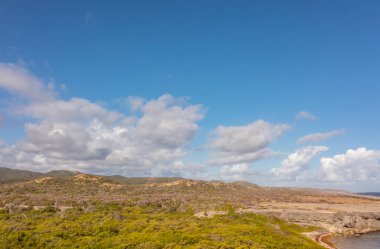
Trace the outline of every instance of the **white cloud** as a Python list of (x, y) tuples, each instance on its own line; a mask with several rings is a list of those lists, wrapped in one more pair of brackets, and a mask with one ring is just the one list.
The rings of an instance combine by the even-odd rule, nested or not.
[(103, 123), (110, 124), (115, 122), (123, 116), (122, 114), (112, 111), (107, 110), (99, 104), (91, 102), (88, 100), (80, 98), (72, 98), (68, 100), (63, 100), (55, 99), (47, 102), (41, 103), (30, 103), (26, 106), (22, 110), (24, 114), (37, 119), (43, 119), (48, 120), (52, 122), (58, 123), (62, 122), (66, 123), (73, 122), (90, 122), (95, 119), (101, 120)]
[(157, 99), (145, 101), (138, 97), (134, 98), (134, 110), (138, 116), (127, 116), (121, 113), (109, 110), (101, 105), (82, 98), (72, 98), (68, 100), (59, 99), (57, 93), (50, 87), (24, 68), (11, 64), (0, 64), (0, 87), (11, 93), (14, 97), (22, 100), (17, 109), (11, 106), (7, 107), (15, 114), (27, 116), (36, 120), (25, 124), (26, 139), (15, 145), (7, 145), (3, 143), (0, 147), (0, 154), (3, 164), (13, 167), (34, 168), (38, 170), (63, 169), (94, 171), (105, 173), (138, 174), (160, 174), (160, 172), (175, 172), (181, 160), (186, 154), (184, 147), (190, 143), (198, 128), (196, 122), (203, 118), (204, 114), (202, 105), (191, 105), (185, 98), (176, 98), (167, 94)]
[(255, 175), (257, 175), (257, 173), (251, 169), (249, 164), (245, 163), (239, 163), (241, 164), (224, 165), (220, 170), (220, 176), (222, 179), (233, 180), (241, 180), (245, 179), (250, 178)]
[(211, 164), (216, 164), (220, 165), (233, 164), (252, 162), (257, 160), (275, 155), (275, 153), (270, 151), (267, 147), (278, 138), (283, 135), (283, 133), (290, 129), (290, 126), (285, 124), (274, 125), (262, 120), (257, 121), (245, 126), (231, 126), (227, 127), (223, 126), (219, 126), (215, 131), (215, 137), (211, 139), (209, 145), (213, 152), (212, 159), (208, 162)]
[(8, 63), (0, 63), (0, 87), (8, 91), (12, 94), (20, 96), (30, 101), (37, 101), (35, 102), (48, 101), (54, 99), (55, 93), (45, 85), (35, 76), (30, 72), (24, 68), (14, 64)]
[(319, 133), (314, 133), (306, 135), (298, 139), (297, 142), (299, 144), (308, 143), (312, 143), (324, 141), (333, 137), (342, 135), (343, 133), (344, 135), (344, 130), (342, 129), (338, 130), (335, 130), (327, 132)]
[(217, 138), (211, 141), (211, 147), (219, 151), (229, 152), (244, 153), (248, 153), (260, 150), (268, 146), (272, 141), (281, 136), (284, 132), (291, 127), (288, 125), (273, 125), (263, 120), (259, 120), (255, 122), (245, 126), (229, 126), (231, 127), (219, 126), (216, 130)]
[(249, 172), (249, 166), (250, 165), (242, 163), (244, 164), (240, 164), (226, 165), (221, 168), (221, 174), (226, 176), (227, 175), (232, 175), (239, 174), (237, 175), (245, 174)]
[(300, 112), (296, 114), (296, 119), (301, 120), (308, 120), (313, 121), (317, 119), (317, 117), (313, 114), (309, 112), (303, 111)]
[(363, 147), (355, 150), (351, 149), (347, 150), (345, 154), (341, 154), (330, 157), (325, 157), (320, 159), (321, 168), (319, 174), (320, 172), (320, 180), (324, 180), (338, 182), (345, 182), (368, 181), (372, 180), (375, 181), (380, 181), (380, 150), (369, 150)]
[(170, 148), (174, 148), (184, 144), (193, 137), (198, 128), (195, 122), (203, 118), (203, 111), (201, 105), (187, 105), (185, 100), (181, 98), (175, 98), (166, 94), (155, 100), (148, 101), (141, 109), (142, 117), (137, 121), (136, 132), (139, 138), (140, 139), (147, 143), (152, 143), (161, 147)]
[(297, 150), (293, 153), (289, 155), (287, 159), (283, 160), (281, 163), (281, 167), (271, 169), (271, 171), (274, 175), (280, 178), (287, 179), (297, 179), (302, 177), (302, 173), (308, 170), (310, 163), (314, 157), (320, 153), (328, 150), (330, 148), (323, 146), (307, 146)]

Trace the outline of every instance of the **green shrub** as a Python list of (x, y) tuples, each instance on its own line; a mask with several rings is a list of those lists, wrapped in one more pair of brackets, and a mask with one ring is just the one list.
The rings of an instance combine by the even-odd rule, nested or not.
[(228, 214), (215, 216), (211, 218), (198, 218), (194, 216), (194, 210), (188, 209), (179, 213), (176, 203), (165, 203), (160, 207), (154, 204), (135, 206), (112, 203), (108, 204), (102, 203), (92, 203), (92, 212), (84, 212), (76, 209), (68, 210), (63, 213), (57, 212), (49, 208), (38, 211), (29, 210), (21, 214), (14, 214), (0, 213), (0, 248), (135, 248), (242, 248), (295, 248), (313, 249), (322, 248), (311, 240), (300, 234), (309, 230), (277, 219), (255, 214), (241, 214), (235, 213), (232, 205), (224, 205), (219, 209), (228, 210)]

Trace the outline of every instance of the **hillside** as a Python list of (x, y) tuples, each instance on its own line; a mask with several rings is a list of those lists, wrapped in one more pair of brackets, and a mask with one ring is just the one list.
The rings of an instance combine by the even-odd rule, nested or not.
[[(36, 172), (25, 170), (21, 170), (8, 168), (4, 167), (0, 167), (0, 183), (5, 183), (24, 182), (44, 177), (68, 177), (76, 175), (82, 172), (75, 172), (64, 170), (55, 170), (45, 173)], [(122, 184), (135, 185), (141, 185), (146, 184), (171, 182), (174, 181), (181, 180), (184, 178), (176, 177), (127, 177), (119, 175), (113, 175), (109, 176), (102, 176), (102, 177)]]
[(4, 167), (0, 167), (0, 183), (8, 183), (23, 182), (44, 177), (67, 177), (72, 176), (77, 174), (77, 172), (73, 172), (65, 170), (55, 170), (45, 173), (36, 172), (25, 170), (21, 170), (8, 168)]
[(44, 175), (43, 173), (34, 172), (25, 170), (9, 169), (11, 168), (0, 167), (0, 183), (7, 183), (18, 182), (27, 181), (41, 177), (45, 176)]

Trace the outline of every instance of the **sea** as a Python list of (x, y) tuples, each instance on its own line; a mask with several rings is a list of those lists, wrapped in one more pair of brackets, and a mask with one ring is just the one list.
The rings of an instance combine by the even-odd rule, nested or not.
[[(371, 233), (360, 235), (359, 237), (353, 236), (336, 237), (331, 239), (332, 242), (340, 249), (380, 249), (380, 232), (373, 232), (375, 233)], [(358, 194), (370, 196), (375, 196), (380, 197), (380, 192), (367, 192), (365, 193), (356, 193)]]
[(380, 247), (380, 232), (373, 232), (375, 233), (371, 233), (360, 235), (359, 237), (353, 236), (336, 237), (331, 239), (332, 242), (340, 249), (379, 249)]
[(361, 193), (357, 193), (355, 194), (370, 196), (380, 197), (380, 192), (359, 192)]

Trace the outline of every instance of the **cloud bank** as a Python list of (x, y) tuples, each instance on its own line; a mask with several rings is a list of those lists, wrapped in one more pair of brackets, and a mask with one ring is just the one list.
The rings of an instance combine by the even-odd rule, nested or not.
[[(365, 148), (349, 149), (345, 153), (320, 158), (319, 165), (314, 164), (315, 160), (320, 154), (329, 150), (326, 146), (309, 145), (297, 149), (276, 165), (271, 165), (268, 169), (253, 168), (260, 160), (276, 157), (282, 157), (284, 153), (272, 149), (272, 144), (293, 127), (287, 124), (277, 124), (262, 120), (256, 120), (246, 125), (236, 126), (219, 126), (213, 130), (206, 146), (206, 159), (189, 163), (186, 157), (192, 149), (192, 141), (199, 129), (198, 122), (204, 118), (205, 110), (201, 104), (191, 104), (187, 98), (180, 98), (165, 94), (155, 99), (147, 99), (137, 96), (126, 96), (123, 101), (129, 108), (128, 113), (112, 110), (101, 104), (82, 98), (63, 99), (55, 88), (53, 83), (45, 82), (23, 67), (15, 64), (0, 63), (0, 88), (8, 94), (8, 98), (0, 103), (1, 107), (0, 122), (4, 117), (17, 116), (24, 121), (25, 138), (12, 145), (0, 139), (0, 166), (45, 171), (56, 169), (64, 169), (106, 174), (143, 175), (161, 176), (168, 175), (180, 175), (185, 177), (206, 179), (217, 178), (228, 180), (251, 180), (261, 176), (267, 182), (281, 181), (291, 183), (296, 181), (332, 183), (380, 182), (380, 151)], [(335, 130), (327, 132), (312, 133), (297, 139), (297, 145), (320, 142), (343, 134), (345, 130)], [(317, 120), (316, 116), (308, 112), (299, 112), (295, 118), (306, 120)]]
[(26, 122), (25, 127), (26, 138), (15, 145), (10, 146), (2, 142), (0, 148), (0, 158), (4, 166), (24, 168), (33, 168), (37, 170), (62, 169), (97, 171), (111, 173), (158, 175), (174, 171), (181, 160), (186, 154), (184, 147), (190, 143), (198, 129), (197, 122), (203, 118), (204, 112), (202, 105), (192, 105), (182, 98), (176, 98), (167, 94), (155, 99), (146, 101), (141, 98), (135, 98), (131, 106), (135, 115), (128, 116), (119, 112), (108, 110), (101, 105), (82, 98), (60, 99), (57, 92), (26, 69), (14, 64), (0, 64), (0, 87), (10, 93), (17, 103), (17, 107), (8, 106), (9, 111), (18, 115), (22, 115), (34, 121)]

